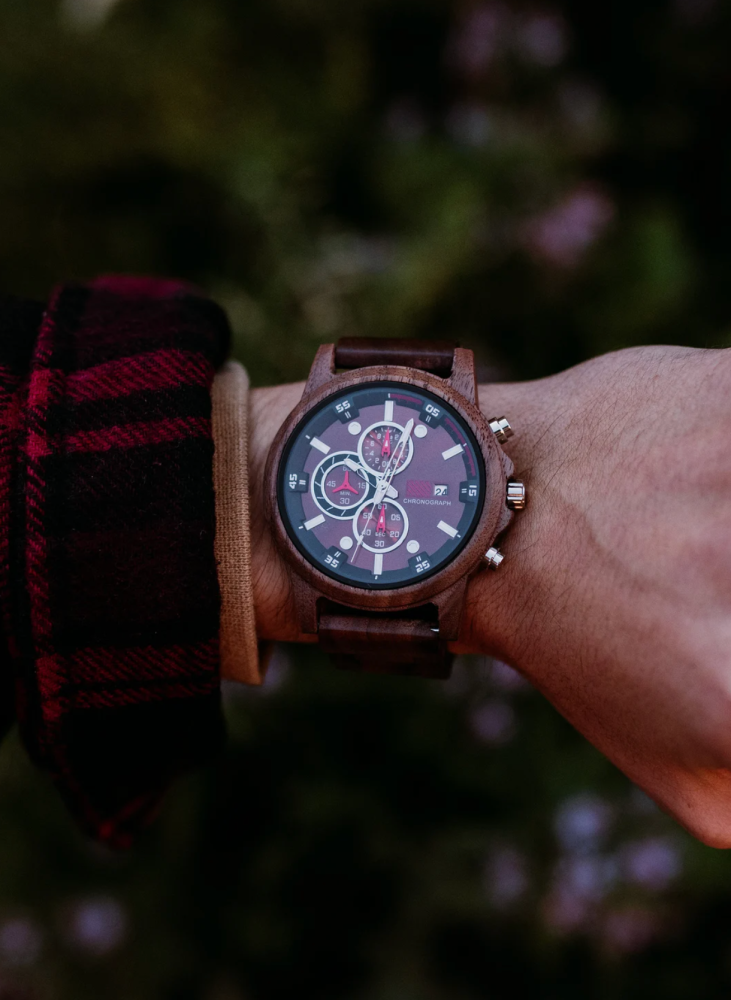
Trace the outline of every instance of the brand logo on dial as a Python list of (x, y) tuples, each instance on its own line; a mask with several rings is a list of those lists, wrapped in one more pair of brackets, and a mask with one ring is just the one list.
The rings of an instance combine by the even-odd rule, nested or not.
[(444, 568), (466, 544), (480, 518), (485, 494), (484, 464), (476, 442), (468, 426), (450, 405), (428, 392), (403, 383), (368, 383), (332, 396), (307, 415), (291, 435), (281, 458), (278, 480), (278, 502), (286, 530), (301, 553), (323, 573), (362, 589), (395, 588), (409, 585)]

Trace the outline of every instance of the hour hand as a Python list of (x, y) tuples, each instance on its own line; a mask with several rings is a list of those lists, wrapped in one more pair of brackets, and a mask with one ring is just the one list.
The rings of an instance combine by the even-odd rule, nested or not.
[[(367, 474), (369, 471), (362, 465), (347, 457), (343, 462), (344, 465), (351, 470), (357, 472), (363, 472)], [(394, 486), (389, 485), (384, 495), (391, 499), (397, 499), (399, 495), (398, 491)]]

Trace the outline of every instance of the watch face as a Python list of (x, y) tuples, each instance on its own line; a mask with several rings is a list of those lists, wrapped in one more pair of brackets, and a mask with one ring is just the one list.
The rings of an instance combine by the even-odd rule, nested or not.
[(404, 383), (383, 381), (363, 384), (330, 396), (304, 418), (290, 436), (279, 464), (278, 501), (284, 525), (295, 546), (315, 568), (339, 581), (363, 589), (390, 589), (414, 584), (444, 568), (462, 550), (479, 522), (485, 498), (484, 461), (472, 432), (454, 408), (435, 395)]

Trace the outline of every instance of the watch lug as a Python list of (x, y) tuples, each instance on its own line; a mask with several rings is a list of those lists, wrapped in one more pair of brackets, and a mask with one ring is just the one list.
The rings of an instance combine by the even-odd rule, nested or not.
[(447, 382), (453, 388), (467, 398), (472, 403), (477, 403), (477, 389), (474, 358), (474, 354), (472, 350), (461, 348), (455, 348), (452, 372)]
[(434, 597), (431, 601), (438, 609), (439, 615), (439, 637), (445, 641), (454, 641), (458, 640), (468, 581), (466, 577), (462, 577), (447, 589)]
[(335, 344), (324, 344), (319, 347), (309, 373), (304, 392), (306, 394), (314, 391), (322, 386), (327, 384), (333, 377), (335, 368)]
[(496, 538), (505, 531), (513, 520), (514, 514), (512, 510), (507, 507), (507, 504), (501, 513), (501, 517), (496, 530)]
[(513, 461), (501, 447), (500, 450), (501, 461), (504, 470), (506, 481), (510, 479), (514, 475), (515, 469)]

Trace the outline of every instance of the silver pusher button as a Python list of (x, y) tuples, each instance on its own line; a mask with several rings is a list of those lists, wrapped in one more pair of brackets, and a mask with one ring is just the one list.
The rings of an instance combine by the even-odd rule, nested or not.
[(512, 479), (508, 482), (507, 489), (507, 496), (506, 501), (509, 508), (513, 510), (523, 510), (526, 505), (526, 488), (524, 483), (518, 480)]
[(496, 570), (500, 567), (505, 558), (496, 547), (490, 547), (485, 554), (483, 558), (487, 564), (491, 569)]
[(489, 421), (489, 426), (501, 444), (506, 443), (509, 438), (513, 436), (514, 432), (508, 420), (504, 417), (494, 418)]

